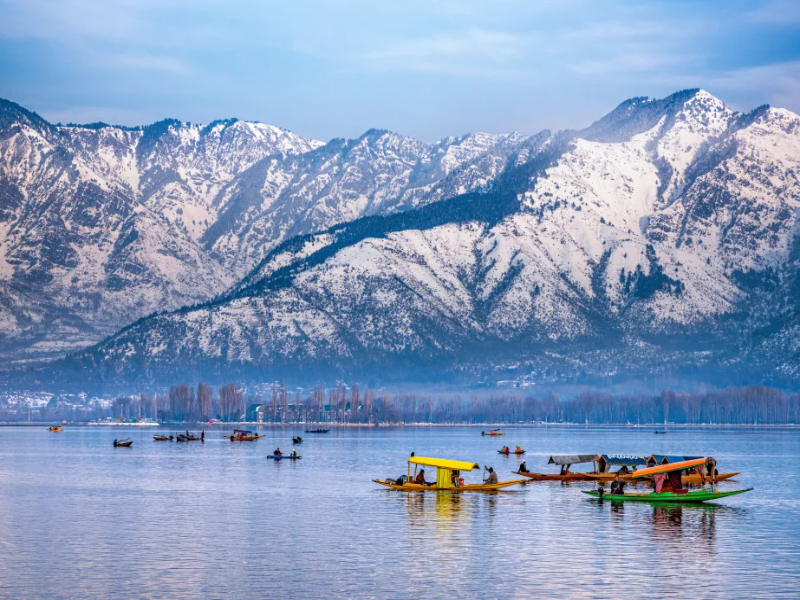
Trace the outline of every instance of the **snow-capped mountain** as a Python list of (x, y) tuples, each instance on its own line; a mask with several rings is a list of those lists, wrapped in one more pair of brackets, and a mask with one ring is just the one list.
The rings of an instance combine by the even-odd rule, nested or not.
[[(584, 131), (498, 140), (481, 160), (494, 165), (489, 178), (472, 176), (463, 163), (430, 186), (428, 172), (444, 172), (441, 159), (419, 168), (420, 177), (405, 176), (402, 167), (380, 177), (390, 191), (376, 196), (383, 215), (359, 218), (317, 233), (289, 237), (297, 228), (272, 236), (288, 240), (273, 249), (239, 284), (211, 303), (142, 320), (102, 344), (74, 357), (69, 364), (101, 370), (108, 377), (164, 373), (174, 369), (271, 369), (283, 374), (317, 366), (343, 371), (386, 372), (386, 366), (426, 371), (489, 373), (504, 370), (575, 377), (623, 372), (692, 369), (726, 370), (743, 377), (757, 367), (760, 376), (797, 373), (798, 342), (792, 332), (800, 331), (797, 224), (800, 211), (800, 117), (786, 110), (761, 107), (747, 114), (736, 113), (705, 91), (687, 90), (661, 100), (633, 98)], [(372, 132), (328, 155), (320, 150), (290, 159), (292, 165), (319, 159), (325, 166), (311, 189), (337, 190), (354, 205), (365, 202), (353, 187), (349, 196), (334, 186), (356, 181), (375, 197), (375, 179), (359, 167), (366, 138), (384, 135)], [(350, 203), (327, 202), (319, 192), (313, 211), (349, 210)], [(392, 141), (391, 156), (402, 157), (414, 143)], [(345, 176), (337, 161), (355, 151)], [(427, 150), (437, 156), (449, 154), (445, 142)], [(306, 180), (300, 179), (296, 203), (302, 206)], [(342, 222), (370, 211), (362, 209), (340, 217)]]
[(139, 129), (100, 124), (57, 126), (11, 102), (0, 101), (0, 336), (3, 358), (38, 357), (94, 342), (145, 315), (209, 300), (229, 288), (281, 241), (294, 234), (315, 231), (368, 214), (391, 213), (470, 189), (485, 188), (503, 169), (508, 156), (529, 142), (524, 136), (474, 134), (429, 145), (387, 132), (370, 131), (357, 140), (321, 143), (269, 125), (229, 119), (202, 126), (168, 119)]

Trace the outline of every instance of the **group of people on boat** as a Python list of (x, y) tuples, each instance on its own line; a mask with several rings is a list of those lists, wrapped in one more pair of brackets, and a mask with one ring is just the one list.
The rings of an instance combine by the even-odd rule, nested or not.
[[(280, 448), (276, 448), (276, 450), (272, 454), (276, 457), (283, 457), (283, 454)], [(296, 457), (297, 453), (295, 449), (292, 449), (291, 453), (288, 455), (291, 457)]]
[[(507, 446), (503, 446), (503, 447), (500, 452), (505, 455), (509, 455), (511, 452), (510, 448)], [(526, 452), (518, 445), (517, 445), (515, 450), (514, 453), (518, 455), (523, 454)]]

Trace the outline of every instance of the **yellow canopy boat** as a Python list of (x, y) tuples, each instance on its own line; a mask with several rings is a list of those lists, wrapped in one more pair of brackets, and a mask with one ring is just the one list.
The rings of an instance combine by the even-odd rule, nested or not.
[[(441, 491), (457, 492), (476, 491), (494, 491), (522, 483), (524, 480), (499, 481), (495, 483), (464, 484), (459, 472), (476, 470), (480, 468), (477, 463), (435, 458), (413, 456), (409, 459), (407, 475), (398, 479), (374, 480), (374, 482), (394, 490), (410, 492)], [(437, 468), (436, 482), (415, 483), (419, 466)], [(411, 472), (411, 464), (415, 466), (413, 476)]]

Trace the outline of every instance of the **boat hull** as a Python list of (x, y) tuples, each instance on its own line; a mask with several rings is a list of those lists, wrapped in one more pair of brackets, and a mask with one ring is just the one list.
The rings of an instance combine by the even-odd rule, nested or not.
[(439, 488), (434, 485), (428, 486), (412, 483), (408, 483), (403, 485), (399, 485), (387, 481), (373, 480), (376, 483), (383, 486), (397, 491), (410, 492), (451, 492), (455, 493), (468, 492), (486, 492), (495, 491), (516, 485), (524, 483), (524, 480), (516, 480), (500, 482), (493, 484), (472, 484), (449, 488)]
[(591, 479), (586, 473), (569, 473), (564, 475), (556, 474), (528, 473), (524, 472), (514, 472), (515, 474), (523, 476), (536, 481), (583, 481)]
[[(615, 479), (615, 473), (601, 473), (599, 474), (591, 473), (587, 475), (587, 479), (602, 481), (611, 481)], [(690, 485), (702, 485), (701, 477), (695, 473), (682, 476), (682, 483)], [(639, 478), (634, 478), (632, 473), (621, 477), (622, 480), (629, 483), (648, 483), (652, 481), (652, 477), (646, 476)], [(739, 474), (739, 472), (732, 472), (728, 473), (722, 473), (715, 476), (714, 481), (717, 482), (728, 480)]]
[[(693, 504), (716, 500), (727, 497), (744, 493), (752, 490), (753, 488), (728, 491), (713, 491), (701, 490), (680, 494), (676, 494), (672, 492), (652, 493), (627, 493), (620, 495), (603, 494), (602, 499), (614, 502), (634, 501), (656, 503), (688, 503)], [(584, 491), (584, 493), (597, 499), (601, 499), (597, 491)]]
[(282, 456), (268, 455), (267, 459), (277, 460), (275, 461), (286, 460), (296, 460), (302, 458), (301, 456), (292, 456), (288, 455), (286, 456)]

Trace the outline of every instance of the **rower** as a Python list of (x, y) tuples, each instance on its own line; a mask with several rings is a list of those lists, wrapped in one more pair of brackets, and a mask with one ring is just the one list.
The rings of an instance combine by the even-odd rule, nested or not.
[(293, 449), (290, 455), (290, 456), (295, 457), (297, 456), (297, 453), (295, 449)]
[(526, 463), (527, 462), (523, 461), (520, 466), (518, 470), (518, 472), (523, 473), (527, 473), (529, 472), (527, 468)]
[(610, 490), (611, 495), (624, 495), (624, 491), (625, 483), (620, 476), (618, 472), (611, 484), (611, 492)]
[(424, 473), (424, 469), (421, 469), (419, 473), (417, 475), (414, 481), (415, 484), (424, 485), (428, 485), (426, 481), (425, 480)]
[(523, 452), (520, 446), (518, 444), (516, 447), (516, 451), (514, 451), (518, 454), (521, 454)]
[(484, 481), (484, 483), (489, 484), (494, 484), (498, 483), (498, 479), (497, 476), (492, 467), (486, 467), (485, 465), (485, 469), (487, 469), (489, 473), (487, 477)]
[(276, 456), (282, 456), (282, 452), (281, 452), (280, 448), (277, 448), (274, 452), (273, 454)]

